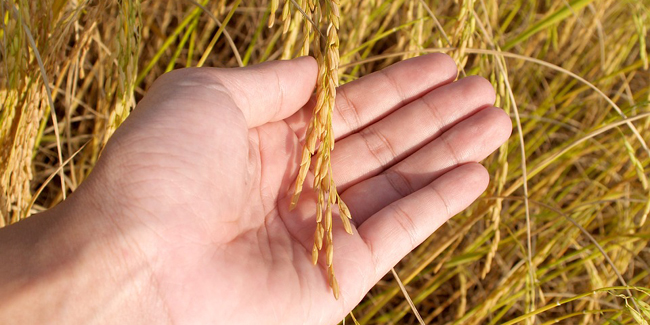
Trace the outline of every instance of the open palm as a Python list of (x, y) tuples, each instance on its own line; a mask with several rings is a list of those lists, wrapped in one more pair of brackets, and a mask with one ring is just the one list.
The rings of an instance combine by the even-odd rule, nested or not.
[(156, 300), (148, 305), (159, 306), (159, 315), (173, 322), (203, 324), (212, 323), (235, 324), (333, 324), (341, 320), (391, 267), (447, 220), (473, 202), (485, 188), (489, 178), (484, 168), (477, 163), (508, 139), (512, 126), (505, 112), (492, 106), (495, 94), (488, 80), (473, 76), (454, 82), (457, 71), (451, 58), (438, 53), (407, 60), (339, 88), (333, 123), (337, 141), (332, 155), (333, 173), (338, 189), (353, 214), (354, 235), (346, 234), (338, 219), (334, 224), (334, 267), (341, 286), (341, 298), (335, 301), (326, 279), (326, 266), (310, 264), (315, 222), (315, 196), (307, 184), (296, 210), (288, 209), (299, 162), (303, 135), (314, 103), (309, 100), (316, 82), (317, 66), (312, 58), (273, 62), (242, 69), (189, 69), (170, 72), (159, 79), (110, 141), (92, 174), (70, 200), (92, 201), (99, 218), (109, 219), (120, 239), (132, 254), (120, 263), (143, 265), (149, 278), (144, 294), (133, 298)]

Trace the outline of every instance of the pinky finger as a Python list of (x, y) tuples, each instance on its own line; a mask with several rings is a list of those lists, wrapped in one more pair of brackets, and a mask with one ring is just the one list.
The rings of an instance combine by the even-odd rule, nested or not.
[(441, 176), (427, 186), (410, 195), (391, 204), (381, 210), (364, 222), (358, 229), (360, 235), (367, 244), (373, 259), (377, 277), (383, 276), (386, 272), (454, 215), (466, 208), (480, 196), (487, 186), (489, 179), (488, 174), (484, 167), (477, 163), (470, 163), (456, 168)]

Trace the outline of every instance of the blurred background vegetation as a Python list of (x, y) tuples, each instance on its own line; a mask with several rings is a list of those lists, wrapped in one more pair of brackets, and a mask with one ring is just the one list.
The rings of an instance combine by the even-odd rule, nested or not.
[[(455, 217), (395, 267), (416, 309), (427, 324), (647, 324), (650, 319), (650, 220), (650, 189), (648, 183), (650, 108), (649, 36), (650, 0), (341, 0), (340, 24), (341, 82), (346, 83), (400, 60), (431, 52), (447, 52), (458, 62), (461, 76), (479, 74), (492, 81), (498, 93), (497, 105), (509, 112), (515, 127), (512, 138), (485, 162), (493, 178), (485, 195), (467, 211)], [(77, 188), (91, 170), (104, 144), (158, 76), (172, 69), (194, 66), (234, 67), (299, 56), (303, 41), (302, 13), (290, 2), (291, 21), (283, 24), (281, 0), (278, 13), (270, 13), (269, 1), (247, 0), (1, 0), (0, 113), (0, 227), (54, 206)], [(391, 274), (375, 286), (353, 313), (360, 324), (416, 324), (420, 322)], [(277, 15), (276, 25), (268, 29), (269, 15)]]

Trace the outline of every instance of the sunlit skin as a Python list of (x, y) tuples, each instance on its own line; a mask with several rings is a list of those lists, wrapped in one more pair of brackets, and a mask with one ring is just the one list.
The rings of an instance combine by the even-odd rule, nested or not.
[(481, 77), (467, 77), (455, 82), (456, 68), (449, 56), (434, 54), (404, 61), (340, 87), (333, 122), (337, 142), (332, 155), (333, 173), (338, 189), (353, 215), (354, 235), (347, 234), (336, 216), (334, 226), (334, 266), (341, 290), (341, 299), (335, 300), (327, 283), (325, 260), (312, 266), (311, 255), (315, 223), (315, 196), (307, 184), (296, 210), (288, 211), (305, 131), (310, 116), (318, 66), (311, 57), (272, 62), (241, 69), (189, 69), (175, 71), (161, 76), (108, 143), (91, 175), (68, 199), (55, 208), (0, 231), (0, 261), (0, 291), (0, 323), (86, 323), (273, 324), (334, 324), (341, 320), (397, 262), (442, 225), (473, 202), (487, 187), (489, 176), (478, 162), (498, 148), (511, 134), (511, 119), (500, 109), (492, 107), (495, 97), (491, 84)]

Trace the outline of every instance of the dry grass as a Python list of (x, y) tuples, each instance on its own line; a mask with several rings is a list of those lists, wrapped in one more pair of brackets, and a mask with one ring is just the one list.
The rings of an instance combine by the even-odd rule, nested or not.
[[(482, 199), (447, 224), (395, 267), (415, 307), (427, 324), (565, 323), (570, 324), (642, 324), (649, 319), (650, 255), (650, 191), (647, 168), (650, 161), (647, 145), (650, 123), (650, 74), (648, 70), (648, 27), (650, 23), (650, 1), (582, 0), (543, 1), (449, 0), (341, 0), (338, 25), (326, 9), (321, 20), (309, 4), (328, 4), (324, 1), (144, 1), (2, 0), (0, 116), (0, 224), (12, 223), (57, 204), (86, 178), (106, 140), (157, 76), (173, 68), (198, 65), (232, 67), (313, 53), (322, 67), (317, 87), (322, 107), (315, 114), (305, 156), (316, 155), (322, 213), (321, 236), (327, 249), (328, 208), (337, 202), (327, 156), (331, 147), (328, 119), (335, 84), (348, 82), (402, 59), (434, 51), (449, 52), (466, 75), (479, 74), (491, 80), (497, 90), (497, 103), (514, 118), (516, 129), (511, 140), (485, 161), (493, 180)], [(400, 295), (400, 284), (389, 274), (354, 311), (360, 324), (417, 323), (408, 301)], [(277, 26), (266, 27), (272, 18)]]

